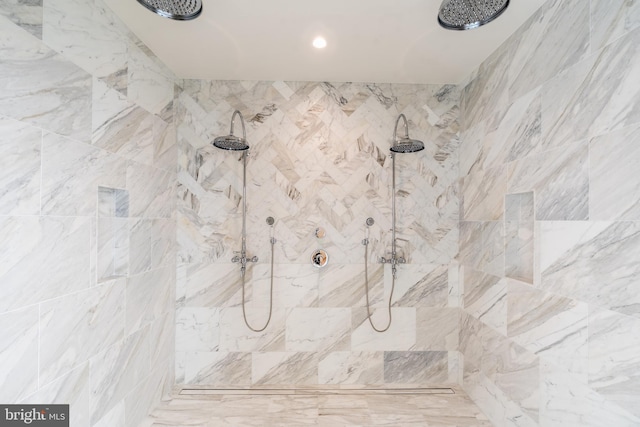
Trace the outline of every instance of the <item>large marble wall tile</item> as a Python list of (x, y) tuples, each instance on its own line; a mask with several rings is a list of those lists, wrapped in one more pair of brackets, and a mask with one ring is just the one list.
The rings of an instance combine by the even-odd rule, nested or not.
[(482, 237), (483, 239), (484, 224), (483, 222), (475, 221), (460, 221), (460, 248), (458, 258), (461, 265), (480, 269), (482, 264), (483, 244)]
[[(274, 309), (272, 315), (269, 326), (263, 332), (253, 332), (249, 330), (245, 324), (241, 307), (222, 308), (220, 315), (220, 351), (229, 352), (277, 351), (285, 351), (285, 339), (286, 309)], [(255, 328), (262, 328), (268, 319), (269, 312), (268, 308), (255, 308), (246, 310), (247, 321)]]
[(47, 47), (39, 40), (1, 16), (0, 19), (0, 55), (3, 59), (0, 69), (4, 89), (0, 95), (0, 114), (29, 123), (50, 131), (84, 141), (88, 141), (90, 135), (91, 119), (90, 115), (91, 93), (91, 76)]
[(540, 394), (541, 392), (540, 425), (576, 425), (592, 427), (610, 425), (629, 427), (638, 425), (640, 418), (608, 400), (593, 390), (580, 378), (555, 365), (551, 362), (541, 361)]
[(591, 1), (591, 48), (592, 52), (597, 50), (612, 42), (640, 26), (640, 7), (637, 2), (622, 0), (615, 0), (611, 1)]
[(347, 308), (296, 308), (291, 310), (287, 317), (286, 326), (286, 350), (291, 351), (338, 351), (350, 349), (351, 327), (351, 309)]
[(112, 89), (106, 84), (94, 78), (92, 112), (92, 144), (107, 151), (118, 154), (128, 159), (149, 165), (153, 165), (158, 123), (164, 123), (163, 121), (127, 99), (124, 95)]
[(169, 266), (175, 269), (176, 259), (176, 227), (175, 219), (169, 219), (162, 218), (152, 220), (151, 229), (152, 233), (151, 248), (151, 268), (157, 268)]
[(0, 116), (0, 176), (0, 214), (7, 215), (36, 215), (40, 213), (40, 191), (41, 169), (42, 130), (17, 121)]
[[(251, 277), (247, 282), (248, 296), (248, 306), (255, 307), (269, 307), (271, 297), (276, 308), (313, 307), (317, 305), (319, 280), (319, 270), (310, 265), (290, 264), (279, 263), (273, 266), (273, 296), (270, 295), (271, 279), (271, 265), (267, 262), (254, 265)], [(240, 274), (238, 269), (237, 274)]]
[(581, 0), (550, 0), (519, 31), (510, 41), (512, 45), (512, 52), (516, 52), (509, 60), (509, 96), (512, 101), (519, 98), (523, 95), (563, 70), (579, 61), (588, 54), (590, 38), (590, 14), (589, 3)]
[(508, 184), (509, 193), (535, 192), (536, 214), (536, 220), (553, 221), (571, 220), (575, 221), (589, 219), (589, 196), (588, 145), (584, 140), (561, 148), (548, 151), (514, 163), (510, 166)]
[(556, 146), (564, 142), (570, 142), (611, 132), (640, 122), (640, 109), (637, 105), (640, 88), (636, 75), (640, 72), (640, 31), (636, 30), (631, 32), (562, 73), (544, 85), (542, 93), (543, 99), (543, 111), (542, 122), (544, 138)]
[(262, 385), (273, 384), (299, 384), (301, 385), (318, 383), (318, 354), (314, 352), (254, 352), (252, 355), (252, 384), (258, 384)]
[(29, 307), (0, 315), (0, 328), (3, 332), (0, 344), (0, 376), (1, 380), (0, 391), (0, 398), (3, 402), (16, 403), (38, 389), (38, 336), (39, 332), (38, 323), (38, 306), (34, 305)]
[(84, 143), (78, 142), (53, 134), (48, 133), (43, 136), (42, 201), (42, 214), (57, 215), (77, 215), (90, 216), (95, 215), (97, 206), (98, 186), (105, 186), (115, 188), (125, 188), (126, 178), (126, 163), (117, 156)]
[(541, 255), (540, 266), (542, 274), (541, 288), (631, 316), (640, 317), (640, 299), (639, 284), (636, 279), (640, 268), (634, 257), (640, 247), (640, 223), (634, 222), (551, 222), (541, 224), (541, 238), (540, 245)]
[(591, 220), (640, 220), (640, 179), (637, 172), (637, 165), (640, 161), (640, 126), (636, 125), (627, 128), (594, 138), (590, 141), (589, 152), (590, 189), (589, 202), (589, 212)]
[(640, 320), (613, 312), (590, 307), (589, 318), (589, 386), (609, 401), (618, 405), (636, 417), (640, 419), (640, 396), (637, 392), (640, 388), (640, 337), (638, 333), (640, 326)]
[(465, 311), (485, 324), (506, 335), (507, 319), (507, 284), (505, 279), (500, 277), (484, 273), (470, 269), (465, 269), (463, 281), (464, 295), (463, 303)]
[(185, 298), (178, 301), (179, 306), (198, 307), (229, 307), (241, 305), (241, 277), (238, 264), (185, 264), (178, 269), (184, 271), (184, 278)]
[[(387, 331), (383, 333), (379, 333), (373, 330), (368, 320), (366, 308), (354, 308), (352, 311), (352, 328), (351, 345), (352, 350), (363, 351), (382, 351), (386, 350), (407, 351), (411, 349), (416, 343), (416, 308), (392, 308), (391, 312), (392, 318), (391, 325)], [(380, 329), (384, 328), (388, 324), (389, 316), (388, 310), (384, 308), (371, 310), (372, 315), (371, 318), (376, 328)]]
[(154, 369), (165, 369), (172, 375), (172, 382), (175, 375), (173, 370), (176, 348), (176, 333), (177, 326), (176, 313), (173, 311), (166, 313), (150, 325), (149, 339), (151, 356), (150, 366)]
[(104, 352), (92, 358), (90, 362), (91, 402), (90, 408), (92, 424), (96, 422), (122, 401), (133, 388), (149, 374), (150, 349), (149, 344), (149, 329), (145, 328), (128, 337), (123, 341), (111, 347)]
[(124, 335), (124, 307), (125, 287), (124, 278), (88, 290), (42, 303), (40, 310), (40, 383), (48, 383), (87, 361), (95, 355), (123, 339)]
[(43, 386), (35, 393), (22, 400), (21, 404), (66, 404), (70, 405), (70, 425), (81, 427), (87, 427), (95, 425), (90, 422), (90, 402), (91, 396), (89, 363), (84, 363), (65, 375), (54, 381)]
[[(347, 264), (335, 265), (330, 264), (320, 272), (318, 283), (318, 292), (319, 298), (318, 305), (322, 307), (362, 307), (366, 306), (365, 284), (365, 274), (364, 265), (351, 265)], [(384, 266), (376, 263), (368, 265), (369, 302), (373, 306), (378, 306), (383, 303), (384, 283)]]
[(321, 355), (318, 367), (318, 380), (319, 384), (332, 384), (336, 385), (345, 384), (380, 384), (384, 383), (384, 369), (383, 352), (361, 352), (339, 351)]
[(416, 341), (415, 350), (424, 351), (454, 351), (458, 349), (460, 313), (459, 308), (428, 308), (418, 307), (416, 314)]
[(127, 30), (125, 26), (101, 0), (44, 0), (43, 9), (43, 41), (70, 61), (97, 77), (105, 77), (120, 73), (127, 68), (127, 45), (122, 36)]
[(128, 275), (133, 276), (149, 271), (152, 266), (152, 242), (156, 241), (160, 236), (154, 234), (153, 225), (153, 220), (141, 218), (128, 218), (128, 225), (129, 247), (129, 259), (128, 263), (129, 269)]
[(587, 337), (588, 323), (588, 309), (586, 304), (567, 298), (542, 291), (528, 285), (512, 280), (508, 280), (508, 337), (535, 354), (547, 358), (568, 371), (584, 377), (587, 371), (588, 355)]
[(487, 221), (498, 220), (502, 218), (504, 209), (504, 194), (507, 189), (507, 169), (501, 165), (490, 169), (473, 173), (463, 179), (462, 188), (461, 219), (467, 221)]
[(505, 394), (512, 401), (530, 418), (535, 421), (539, 420), (540, 392), (540, 377), (539, 358), (532, 353), (514, 343), (510, 343), (505, 349), (501, 363), (498, 366), (495, 376), (495, 383)]
[(130, 334), (159, 318), (171, 305), (173, 298), (172, 286), (175, 282), (175, 269), (171, 267), (166, 267), (147, 272), (136, 276), (128, 277), (126, 287), (126, 333)]
[(252, 354), (249, 352), (207, 352), (187, 353), (181, 352), (179, 348), (175, 359), (185, 364), (186, 368), (184, 383), (189, 384), (214, 385), (234, 385), (238, 386), (251, 384), (252, 364)]
[(220, 309), (216, 308), (202, 307), (186, 307), (177, 309), (176, 316), (176, 350), (182, 352), (214, 352), (218, 350), (220, 337)]
[[(448, 281), (449, 273), (447, 265), (424, 265), (406, 264), (398, 267), (398, 276), (395, 281), (396, 285), (394, 295), (392, 302), (394, 307), (444, 307), (448, 305), (448, 294), (449, 290)], [(386, 266), (385, 277), (387, 283), (392, 276), (389, 266)]]
[(152, 113), (157, 114), (161, 112), (166, 106), (172, 102), (174, 94), (173, 91), (174, 87), (173, 78), (167, 70), (157, 64), (150, 58), (137, 46), (129, 43), (128, 52), (128, 89), (127, 94), (130, 100), (146, 109)]
[(126, 172), (126, 178), (130, 195), (130, 213), (132, 217), (159, 218), (171, 218), (175, 209), (175, 198), (174, 200), (176, 176), (175, 173), (143, 165), (139, 163), (130, 161), (128, 164)]
[(92, 427), (125, 427), (125, 405), (124, 400), (107, 413), (99, 420), (92, 425)]
[(385, 383), (416, 384), (433, 384), (446, 383), (448, 379), (448, 352), (428, 351), (396, 352), (392, 351), (384, 353), (384, 375)]
[(30, 33), (39, 39), (42, 39), (42, 25), (43, 15), (42, 0), (29, 1), (27, 2), (19, 0), (3, 1), (3, 6), (0, 10), (0, 14), (4, 15), (8, 19), (12, 22)]
[(0, 289), (0, 312), (6, 311), (71, 293), (89, 287), (90, 281), (89, 255), (88, 250), (90, 243), (90, 220), (81, 218), (51, 217), (0, 217), (0, 239), (3, 243), (3, 250), (0, 265), (0, 282), (4, 284)]

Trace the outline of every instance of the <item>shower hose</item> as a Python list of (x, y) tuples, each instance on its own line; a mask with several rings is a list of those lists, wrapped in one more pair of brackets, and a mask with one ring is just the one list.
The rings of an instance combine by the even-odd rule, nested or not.
[(375, 326), (372, 320), (370, 304), (369, 292), (368, 269), (368, 246), (369, 242), (367, 238), (362, 241), (365, 248), (364, 262), (365, 266), (365, 292), (366, 296), (367, 316), (368, 320), (372, 327), (375, 331), (380, 333), (385, 332), (390, 328), (392, 321), (392, 315), (391, 308), (395, 285), (395, 274), (392, 275), (392, 283), (391, 290), (388, 303), (388, 316), (389, 320), (385, 328), (380, 329)]
[(268, 317), (266, 322), (262, 328), (254, 328), (249, 322), (247, 318), (246, 311), (245, 293), (246, 283), (244, 271), (241, 276), (242, 278), (242, 310), (244, 321), (247, 327), (254, 332), (261, 332), (265, 330), (269, 324), (271, 320), (272, 316), (273, 304), (273, 282), (274, 260), (274, 246), (277, 241), (273, 238), (270, 239), (271, 247), (271, 254), (270, 285), (269, 308), (269, 312)]

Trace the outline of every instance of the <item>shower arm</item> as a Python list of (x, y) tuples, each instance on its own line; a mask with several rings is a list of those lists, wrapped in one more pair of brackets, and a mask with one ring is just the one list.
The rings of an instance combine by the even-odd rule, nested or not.
[(245, 142), (246, 140), (246, 132), (245, 123), (243, 117), (239, 111), (240, 110), (235, 110), (232, 116), (231, 123), (230, 134), (234, 136), (234, 124), (235, 118), (237, 115), (240, 119), (242, 127), (243, 139)]
[(400, 114), (397, 119), (396, 122), (394, 130), (393, 138), (393, 142), (395, 145), (398, 141), (397, 136), (397, 131), (400, 120), (401, 120), (402, 118), (404, 127), (405, 133), (404, 138), (407, 139), (409, 138), (408, 129), (408, 123), (405, 115), (404, 114)]

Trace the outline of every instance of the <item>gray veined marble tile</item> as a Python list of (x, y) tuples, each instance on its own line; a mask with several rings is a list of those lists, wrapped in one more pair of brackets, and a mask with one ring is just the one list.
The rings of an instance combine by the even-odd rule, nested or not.
[(90, 243), (90, 221), (85, 218), (45, 217), (0, 217), (0, 239), (3, 243), (0, 259), (0, 280), (5, 286), (0, 287), (0, 313), (74, 292), (90, 287), (90, 267), (88, 250)]
[[(251, 279), (247, 281), (247, 286), (250, 297), (247, 302), (247, 307), (268, 307), (272, 298), (273, 306), (279, 308), (312, 307), (317, 306), (319, 281), (318, 276), (318, 270), (309, 264), (288, 264), (278, 263), (273, 270), (273, 290), (271, 294), (271, 269), (270, 260), (265, 260), (265, 262), (256, 264), (253, 268)], [(236, 269), (236, 274), (240, 275), (239, 270)]]
[(0, 12), (3, 15), (15, 24), (27, 31), (39, 39), (42, 39), (43, 1), (41, 0), (32, 0), (28, 1), (20, 0), (7, 0), (3, 2), (3, 6)]
[(614, 41), (629, 32), (634, 30), (640, 26), (640, 6), (636, 1), (620, 0), (606, 1), (591, 1), (591, 48), (592, 52), (597, 50)]
[(157, 123), (163, 121), (130, 101), (124, 96), (98, 80), (94, 78), (92, 112), (92, 144), (107, 151), (118, 154), (126, 158), (151, 166), (154, 162), (154, 151)]
[(351, 327), (351, 308), (294, 308), (287, 314), (286, 329), (286, 351), (338, 351), (350, 349)]
[(46, 0), (44, 4), (43, 31), (43, 41), (70, 61), (79, 66), (96, 77), (106, 77), (120, 72), (126, 68), (127, 60), (127, 46), (123, 36), (128, 31), (118, 17), (100, 0)]
[(254, 352), (252, 355), (252, 384), (269, 385), (314, 384), (318, 384), (318, 354), (315, 352)]
[(636, 169), (640, 161), (640, 126), (635, 125), (627, 128), (594, 138), (590, 141), (589, 152), (590, 193), (589, 198), (590, 220), (640, 220), (640, 179)]
[[(424, 265), (406, 264), (398, 267), (398, 276), (395, 281), (396, 285), (394, 294), (394, 298), (392, 302), (394, 307), (444, 307), (448, 305), (448, 281), (449, 273), (447, 265)], [(391, 271), (386, 272), (386, 283), (391, 279)]]
[(509, 69), (509, 100), (514, 101), (524, 94), (543, 83), (561, 71), (579, 61), (587, 55), (589, 50), (590, 22), (589, 3), (582, 0), (550, 0), (537, 13), (533, 15), (510, 42), (512, 46)]
[(499, 166), (483, 171), (475, 172), (464, 178), (462, 185), (461, 219), (465, 220), (488, 221), (501, 219), (504, 211), (504, 195), (507, 189), (507, 168), (504, 166)]
[(174, 94), (173, 75), (166, 75), (169, 74), (165, 68), (160, 66), (151, 59), (138, 47), (130, 43), (128, 47), (128, 87), (127, 94), (130, 100), (154, 114), (160, 113), (168, 104), (172, 102)]
[[(366, 308), (354, 308), (352, 311), (352, 326), (351, 349), (357, 351), (408, 351), (416, 344), (416, 308), (392, 308), (392, 321), (389, 330), (383, 333), (379, 333), (373, 330), (368, 320)], [(384, 308), (372, 309), (372, 320), (378, 329), (384, 328), (387, 324), (389, 320), (388, 310)]]
[(219, 345), (219, 335), (220, 311), (218, 308), (196, 307), (185, 307), (177, 309), (176, 316), (176, 350), (182, 352), (213, 352), (218, 351)]
[(454, 351), (458, 349), (459, 334), (460, 308), (442, 308), (418, 307), (416, 314), (416, 341), (415, 350), (426, 351)]
[(184, 383), (198, 385), (229, 386), (242, 386), (251, 384), (252, 363), (252, 354), (247, 352), (207, 352), (185, 353), (178, 349), (177, 356), (177, 361), (183, 360), (186, 367)]
[(384, 382), (383, 373), (383, 352), (361, 352), (339, 351), (321, 355), (318, 367), (318, 384), (381, 384)]
[[(229, 352), (278, 351), (285, 351), (286, 309), (274, 309), (270, 323), (264, 331), (260, 332), (253, 332), (249, 330), (245, 324), (241, 307), (233, 307), (229, 308), (222, 308), (220, 316), (220, 351)], [(263, 326), (268, 318), (268, 308), (255, 309), (246, 310), (247, 319), (254, 328)]]
[(78, 142), (54, 134), (46, 133), (43, 138), (42, 197), (42, 213), (52, 215), (67, 215), (90, 216), (95, 215), (97, 208), (98, 186), (105, 186), (115, 188), (125, 188), (126, 171), (126, 162), (117, 156), (84, 143)]
[(124, 338), (124, 278), (81, 292), (42, 303), (40, 311), (40, 382), (48, 383), (84, 363), (100, 352)]
[(175, 269), (167, 266), (134, 276), (127, 278), (126, 293), (127, 306), (126, 307), (126, 334), (129, 335), (151, 323), (162, 316), (168, 309), (173, 299), (171, 286), (175, 283)]
[(174, 196), (176, 176), (175, 173), (147, 166), (136, 162), (130, 161), (127, 168), (126, 175), (127, 182), (130, 193), (130, 211), (132, 217), (157, 218), (168, 218), (172, 217), (175, 207), (175, 201)]
[(0, 343), (0, 376), (2, 380), (0, 388), (0, 400), (9, 403), (16, 403), (25, 397), (35, 392), (38, 388), (38, 315), (39, 311), (37, 304), (29, 307), (10, 312), (0, 315), (0, 327), (3, 331)]
[(67, 374), (52, 382), (41, 386), (37, 392), (23, 399), (21, 403), (26, 404), (66, 404), (70, 405), (70, 425), (84, 427), (90, 426), (90, 402), (91, 396), (89, 363), (84, 363)]
[(4, 18), (0, 16), (0, 55), (3, 59), (0, 69), (0, 77), (4, 82), (5, 89), (0, 96), (0, 114), (32, 124), (47, 130), (87, 142), (90, 135), (91, 119), (90, 114), (91, 92), (91, 76), (47, 47), (42, 42)]
[(588, 159), (588, 144), (584, 140), (561, 148), (544, 152), (513, 163), (509, 167), (508, 188), (509, 193), (521, 193), (533, 190), (535, 194), (535, 220), (554, 221), (571, 220), (575, 221), (589, 219), (589, 182)]
[[(357, 306), (362, 307), (366, 305), (364, 265), (345, 264), (343, 265), (329, 265), (320, 273), (317, 285), (319, 298), (318, 306), (325, 307), (353, 307)], [(368, 267), (369, 299), (371, 306), (378, 306), (383, 302), (384, 284), (384, 267), (377, 263)]]
[(239, 306), (241, 303), (241, 277), (238, 266), (234, 264), (229, 263), (227, 264), (188, 264), (183, 266), (185, 278), (185, 298), (181, 305), (189, 307), (226, 307)]
[(40, 213), (40, 192), (42, 131), (27, 124), (0, 116), (0, 158), (2, 163), (0, 169), (0, 214), (9, 215), (35, 215)]
[(144, 328), (94, 357), (90, 361), (90, 374), (91, 402), (90, 407), (92, 424), (99, 420), (125, 398), (139, 382), (146, 378), (150, 371), (149, 363), (151, 359), (149, 343), (149, 328)]
[(448, 359), (448, 352), (426, 351), (413, 351), (411, 352), (384, 352), (384, 375), (385, 383), (416, 384), (437, 384), (446, 383), (448, 376), (448, 371), (447, 367)]
[(507, 290), (506, 279), (470, 269), (465, 269), (463, 282), (464, 296), (463, 302), (465, 311), (485, 324), (506, 335), (507, 305)]
[(553, 146), (558, 146), (563, 143), (600, 135), (629, 126), (640, 122), (640, 108), (637, 102), (640, 91), (640, 85), (636, 76), (640, 69), (639, 49), (640, 41), (640, 31), (633, 31), (583, 60), (548, 82), (542, 89), (543, 105), (542, 127), (544, 139)]
[(586, 378), (588, 359), (587, 333), (588, 329), (588, 304), (539, 290), (531, 286), (512, 280), (508, 280), (508, 319), (507, 330), (509, 338), (533, 353), (552, 361), (557, 365), (574, 374), (578, 377)]
[(533, 192), (516, 194), (506, 194), (505, 200), (505, 276), (530, 283), (533, 283), (534, 267), (534, 196)]
[(640, 356), (640, 338), (637, 331), (640, 326), (639, 319), (613, 312), (590, 307), (589, 320), (589, 386), (609, 401), (618, 405), (636, 417), (640, 419), (640, 397), (637, 392), (640, 386)]
[(541, 288), (631, 316), (640, 317), (640, 296), (637, 278), (640, 269), (635, 256), (640, 246), (640, 222), (551, 222), (541, 224), (540, 252), (541, 256), (540, 264), (542, 275)]

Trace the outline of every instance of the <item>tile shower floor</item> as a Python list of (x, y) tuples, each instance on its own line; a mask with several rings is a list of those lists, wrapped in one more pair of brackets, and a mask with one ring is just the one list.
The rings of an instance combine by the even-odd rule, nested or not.
[(171, 427), (193, 426), (197, 427), (240, 426), (411, 426), (465, 427), (492, 425), (461, 389), (447, 389), (379, 390), (282, 390), (197, 391), (183, 390), (183, 394), (177, 393), (172, 400), (164, 402), (154, 410), (141, 427)]

